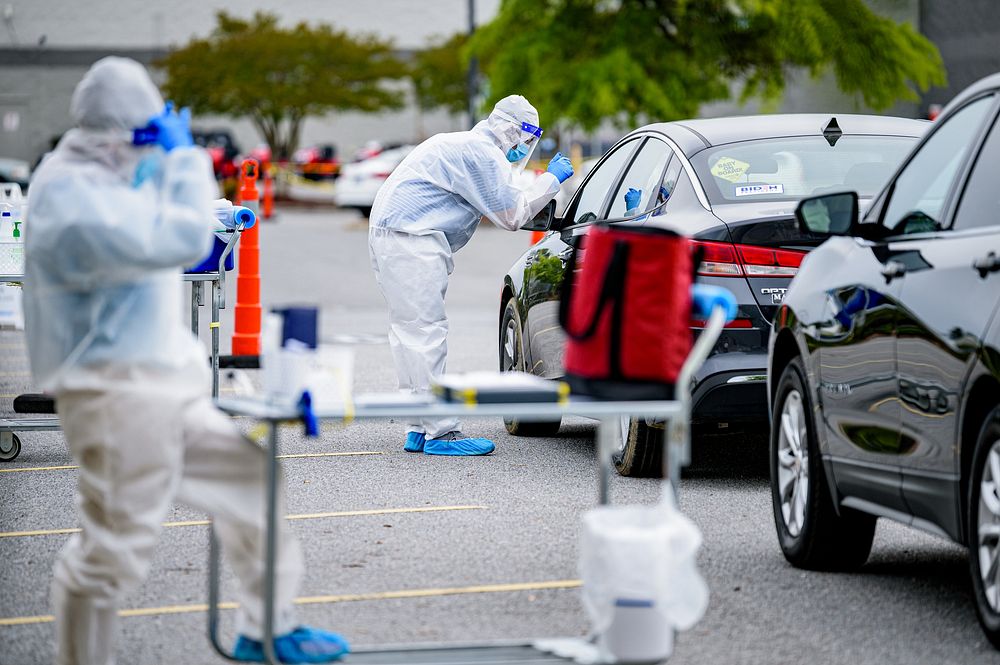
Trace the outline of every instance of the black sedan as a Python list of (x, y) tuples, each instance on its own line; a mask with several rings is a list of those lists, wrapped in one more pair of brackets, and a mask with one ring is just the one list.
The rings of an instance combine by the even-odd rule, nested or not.
[(807, 257), (778, 311), (770, 343), (769, 370), (773, 420), (771, 439), (772, 495), (778, 539), (787, 560), (799, 567), (830, 570), (859, 567), (868, 559), (878, 517), (887, 517), (968, 546), (973, 592), (980, 622), (992, 643), (1000, 647), (1000, 317), (1000, 99), (999, 73), (972, 86), (955, 99), (860, 219), (855, 193), (831, 194), (801, 201), (797, 214), (804, 230), (832, 237)]
[[(728, 287), (740, 304), (738, 317), (728, 324), (713, 353), (695, 377), (693, 422), (724, 431), (746, 424), (767, 425), (766, 352), (772, 317), (807, 251), (819, 243), (823, 236), (799, 231), (792, 212), (803, 196), (855, 187), (864, 197), (873, 195), (928, 126), (926, 122), (881, 116), (800, 114), (735, 117), (653, 124), (634, 131), (620, 140), (590, 172), (559, 217), (540, 215), (536, 225), (550, 233), (518, 259), (505, 277), (499, 305), (499, 357), (501, 370), (524, 370), (546, 378), (561, 378), (564, 335), (558, 324), (558, 301), (566, 261), (571, 248), (595, 221), (626, 225), (666, 224), (695, 239), (704, 255), (699, 280)], [(622, 421), (622, 445), (613, 458), (622, 475), (656, 475), (661, 467), (660, 425), (640, 421)], [(514, 435), (543, 436), (557, 432), (560, 422), (537, 423), (508, 420), (507, 429)], [(625, 201), (630, 188), (641, 193)], [(690, 325), (695, 332), (703, 323), (693, 320)]]

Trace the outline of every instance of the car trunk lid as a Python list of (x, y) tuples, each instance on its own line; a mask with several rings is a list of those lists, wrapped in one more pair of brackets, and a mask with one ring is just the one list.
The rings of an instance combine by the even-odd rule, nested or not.
[(771, 322), (788, 287), (806, 253), (821, 243), (825, 237), (801, 231), (794, 217), (794, 203), (742, 203), (714, 206), (713, 211), (729, 228), (730, 242), (701, 242), (705, 256), (701, 274), (745, 279), (763, 316)]

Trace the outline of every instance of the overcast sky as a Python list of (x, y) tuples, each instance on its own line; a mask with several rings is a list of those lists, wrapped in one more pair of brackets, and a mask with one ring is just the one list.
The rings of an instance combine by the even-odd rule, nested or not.
[[(398, 48), (420, 48), (437, 36), (447, 36), (467, 28), (467, 0), (50, 0), (0, 0), (0, 16), (4, 20), (0, 32), (0, 46), (35, 46), (44, 34), (48, 47), (116, 47), (143, 48), (181, 45), (193, 36), (205, 36), (214, 25), (214, 14), (221, 9), (240, 16), (248, 16), (258, 10), (276, 13), (286, 25), (303, 21), (328, 23), (356, 32), (373, 32), (384, 38), (391, 38)], [(490, 20), (495, 14), (501, 0), (475, 0), (477, 23)]]

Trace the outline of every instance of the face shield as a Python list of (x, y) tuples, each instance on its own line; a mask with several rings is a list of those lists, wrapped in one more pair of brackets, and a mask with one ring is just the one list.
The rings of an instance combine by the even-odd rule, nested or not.
[(531, 157), (544, 131), (539, 127), (526, 122), (518, 122), (511, 117), (510, 122), (519, 128), (517, 143), (507, 151), (506, 157), (511, 164), (513, 169), (518, 172), (524, 169)]

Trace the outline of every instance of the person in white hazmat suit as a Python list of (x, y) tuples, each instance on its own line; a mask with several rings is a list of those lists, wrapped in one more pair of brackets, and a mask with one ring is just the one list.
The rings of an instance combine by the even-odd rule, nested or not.
[[(500, 100), (488, 117), (469, 131), (437, 134), (416, 147), (392, 173), (377, 194), (370, 218), (369, 246), (373, 270), (389, 309), (389, 338), (401, 390), (417, 393), (429, 391), (431, 378), (445, 373), (447, 325), (445, 295), (453, 264), (453, 254), (469, 241), (483, 217), (503, 229), (515, 231), (532, 219), (558, 192), (561, 184), (574, 173), (570, 161), (559, 153), (550, 162), (546, 172), (525, 186), (517, 185), (514, 177), (524, 167), (541, 136), (537, 111), (524, 97), (513, 95)], [(406, 451), (440, 455), (481, 455), (491, 453), (496, 446), (489, 439), (465, 437), (456, 418), (414, 420), (407, 423)]]
[[(80, 467), (76, 504), (81, 532), (70, 537), (55, 565), (52, 589), (59, 665), (108, 665), (114, 662), (119, 600), (145, 578), (163, 522), (175, 498), (213, 515), (214, 527), (241, 583), (236, 659), (262, 662), (262, 600), (264, 572), (266, 453), (242, 437), (233, 422), (211, 403), (206, 352), (182, 321), (181, 266), (195, 264), (209, 253), (213, 236), (212, 202), (218, 192), (207, 153), (192, 145), (188, 115), (167, 109), (143, 66), (129, 59), (108, 57), (94, 64), (74, 91), (70, 110), (76, 123), (37, 170), (29, 195), (31, 232), (26, 233), (25, 313), (31, 369), (39, 387), (54, 394), (68, 447)], [(301, 549), (282, 521), (278, 557), (275, 646), (284, 662), (331, 662), (349, 650), (340, 636), (298, 625), (291, 609), (302, 572)]]

